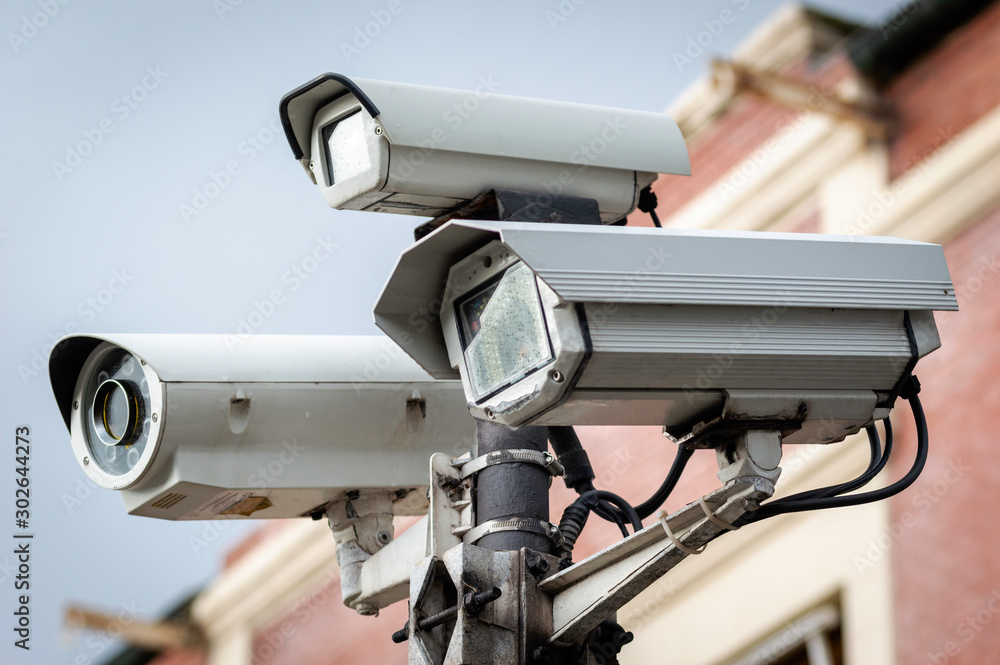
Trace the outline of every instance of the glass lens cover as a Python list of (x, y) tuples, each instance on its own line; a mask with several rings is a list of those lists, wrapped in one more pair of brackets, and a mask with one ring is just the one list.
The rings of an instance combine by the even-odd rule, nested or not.
[(545, 320), (533, 272), (524, 263), (517, 263), (501, 274), (499, 278), (479, 288), (456, 304), (463, 347), (468, 375), (477, 401), (493, 394), (552, 361), (554, 357), (546, 329)]

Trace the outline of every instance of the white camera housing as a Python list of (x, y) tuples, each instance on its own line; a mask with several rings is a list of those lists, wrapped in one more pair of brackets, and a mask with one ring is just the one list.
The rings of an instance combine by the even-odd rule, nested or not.
[(88, 476), (100, 486), (121, 491), (128, 513), (171, 520), (299, 517), (321, 511), (326, 504), (354, 490), (384, 489), (395, 493), (395, 514), (422, 514), (427, 506), (428, 458), (435, 452), (459, 454), (473, 448), (475, 425), (467, 410), (459, 381), (434, 381), (386, 338), (358, 336), (252, 336), (233, 346), (224, 335), (75, 335), (59, 340), (50, 357), (50, 376), (54, 395), (70, 433), (74, 454)]
[(483, 85), (474, 92), (345, 77), (327, 73), (285, 95), (278, 110), (290, 147), (333, 208), (437, 217), (492, 188), (596, 199), (603, 223), (615, 222), (635, 209), (640, 191), (654, 181), (659, 173), (690, 175), (686, 145), (676, 124), (663, 114), (498, 95)]
[(917, 360), (940, 345), (931, 310), (957, 310), (955, 295), (941, 246), (888, 238), (700, 231), (530, 223), (451, 221), (403, 252), (375, 308), (375, 323), (435, 378), (461, 378), (472, 414), (505, 425), (661, 425), (678, 438), (690, 437), (710, 423), (746, 418), (794, 424), (785, 442), (834, 442), (887, 414), (902, 382)]

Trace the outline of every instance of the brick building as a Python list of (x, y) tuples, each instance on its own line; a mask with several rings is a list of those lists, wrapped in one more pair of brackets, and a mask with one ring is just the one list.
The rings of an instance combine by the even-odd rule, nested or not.
[[(962, 664), (988, 665), (1000, 659), (1000, 536), (990, 507), (1000, 499), (1000, 461), (992, 458), (990, 442), (1000, 427), (1000, 345), (994, 341), (1000, 324), (1000, 51), (1000, 2), (918, 0), (877, 26), (860, 27), (798, 6), (787, 6), (761, 25), (736, 51), (688, 89), (669, 109), (688, 140), (693, 176), (661, 178), (655, 186), (661, 220), (673, 227), (887, 235), (944, 244), (962, 312), (937, 316), (943, 346), (918, 366), (931, 434), (932, 454), (916, 485), (888, 502), (771, 519), (719, 540), (695, 561), (687, 561), (619, 613), (619, 620), (637, 636), (622, 654), (622, 663), (663, 662), (708, 665), (739, 663)], [(226, 568), (193, 602), (192, 617), (210, 638), (208, 653), (123, 654), (120, 661), (161, 665), (311, 665), (361, 662), (406, 663), (406, 647), (390, 643), (389, 635), (405, 622), (406, 604), (393, 605), (376, 618), (358, 616), (340, 604), (332, 538), (322, 523), (295, 521), (269, 524), (231, 556)], [(675, 454), (656, 428), (584, 428), (579, 432), (599, 474), (597, 485), (638, 501), (654, 492)], [(856, 438), (838, 446), (787, 451), (779, 493), (786, 494), (855, 477), (867, 463), (867, 445)], [(698, 453), (667, 506), (671, 510), (717, 486), (713, 455)], [(915, 441), (909, 410), (902, 405), (893, 415), (898, 445), (883, 483), (903, 475), (912, 460)], [(577, 552), (594, 552), (617, 538), (611, 525), (589, 523)], [(553, 516), (572, 500), (567, 490), (553, 486)], [(629, 223), (650, 224), (638, 212)]]

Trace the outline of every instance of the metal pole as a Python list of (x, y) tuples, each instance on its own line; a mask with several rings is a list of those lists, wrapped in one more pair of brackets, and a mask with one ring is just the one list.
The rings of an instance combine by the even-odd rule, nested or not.
[[(506, 463), (485, 468), (479, 472), (474, 494), (476, 525), (498, 518), (523, 517), (549, 521), (549, 488), (551, 477), (546, 470), (534, 464)], [(547, 427), (522, 427), (515, 431), (489, 422), (477, 421), (477, 456), (504, 449), (527, 449), (546, 452), (548, 443)], [(554, 549), (552, 540), (540, 534), (517, 531), (504, 531), (483, 536), (476, 545), (494, 551), (507, 551), (527, 548), (550, 555)]]

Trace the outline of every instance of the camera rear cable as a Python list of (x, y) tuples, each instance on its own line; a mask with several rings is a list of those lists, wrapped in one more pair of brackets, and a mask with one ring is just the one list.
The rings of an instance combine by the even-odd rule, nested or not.
[(640, 191), (637, 207), (640, 211), (649, 214), (652, 219), (654, 226), (658, 228), (663, 228), (656, 212), (656, 208), (658, 204), (656, 195), (649, 186)]
[(918, 396), (920, 385), (916, 377), (910, 377), (899, 394), (910, 403), (917, 432), (917, 449), (914, 461), (907, 473), (897, 481), (883, 488), (856, 494), (843, 494), (866, 484), (884, 468), (892, 449), (892, 430), (886, 419), (886, 448), (874, 465), (870, 464), (867, 471), (854, 480), (840, 485), (791, 496), (777, 501), (765, 503), (757, 510), (746, 514), (735, 522), (734, 526), (740, 526), (783, 514), (815, 510), (861, 505), (889, 498), (905, 490), (915, 482), (925, 466), (929, 449), (929, 439), (926, 417)]

